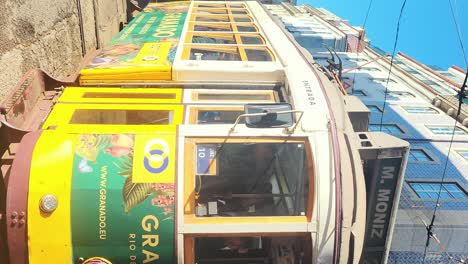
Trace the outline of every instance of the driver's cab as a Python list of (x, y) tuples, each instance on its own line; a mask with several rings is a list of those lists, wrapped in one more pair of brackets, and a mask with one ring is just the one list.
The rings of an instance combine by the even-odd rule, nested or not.
[(314, 202), (314, 165), (312, 152), (308, 136), (300, 131), (288, 132), (299, 121), (301, 113), (296, 113), (292, 107), (281, 100), (281, 92), (273, 90), (263, 90), (255, 91), (247, 90), (185, 90), (186, 108), (186, 125), (180, 127), (179, 134), (185, 137), (178, 142), (184, 145), (184, 152), (179, 154), (179, 160), (184, 160), (183, 169), (183, 180), (179, 185), (184, 191), (181, 204), (183, 209), (178, 225), (184, 234), (178, 233), (183, 237), (184, 263), (311, 263), (313, 247), (313, 234), (310, 229)]

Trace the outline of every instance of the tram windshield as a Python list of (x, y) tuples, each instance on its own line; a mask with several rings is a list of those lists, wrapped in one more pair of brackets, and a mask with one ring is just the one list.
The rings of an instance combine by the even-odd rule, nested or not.
[(198, 194), (195, 200), (196, 216), (300, 216), (306, 215), (307, 199), (309, 184), (305, 146), (301, 143), (279, 143), (236, 143), (214, 144), (197, 144), (196, 149), (197, 153), (196, 190)]

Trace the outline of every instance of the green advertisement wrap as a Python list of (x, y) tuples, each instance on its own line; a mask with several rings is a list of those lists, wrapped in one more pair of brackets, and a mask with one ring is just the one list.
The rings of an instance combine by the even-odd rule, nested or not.
[[(166, 2), (162, 3), (151, 3), (141, 12), (116, 36), (111, 41), (109, 46), (98, 51), (96, 55), (83, 69), (99, 69), (122, 68), (145, 66), (156, 66), (160, 65), (171, 64), (174, 60), (178, 42), (182, 33), (184, 24), (190, 4), (190, 2)], [(144, 49), (145, 44), (156, 44), (161, 42), (170, 43), (168, 50), (164, 48), (162, 52), (157, 49), (152, 50), (148, 47)], [(164, 58), (160, 58), (155, 55), (164, 56)], [(139, 57), (144, 60), (138, 60)]]
[[(148, 158), (157, 163), (148, 164), (153, 168), (164, 170), (168, 167), (175, 166), (175, 162), (172, 157), (168, 158), (158, 145), (145, 146), (145, 150), (135, 148), (135, 141), (139, 135), (118, 134), (114, 135), (98, 135), (87, 134), (78, 136), (76, 143), (72, 176), (71, 205), (72, 250), (75, 263), (96, 257), (105, 259), (113, 263), (175, 263), (174, 240), (175, 233), (174, 212), (175, 201), (174, 184), (174, 175), (171, 182), (159, 183), (137, 183), (132, 180), (134, 172), (133, 166), (140, 163), (134, 161), (134, 152), (144, 151), (148, 148), (148, 153), (154, 156)], [(155, 135), (151, 142), (167, 142)]]

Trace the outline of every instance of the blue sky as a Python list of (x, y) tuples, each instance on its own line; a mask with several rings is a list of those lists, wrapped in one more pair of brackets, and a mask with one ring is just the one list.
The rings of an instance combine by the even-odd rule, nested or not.
[[(465, 63), (457, 35), (455, 25), (451, 14), (449, 0), (407, 0), (405, 10), (401, 21), (397, 52), (400, 51), (427, 65), (436, 65), (444, 69), (454, 64), (466, 70)], [(390, 54), (393, 48), (398, 17), (403, 0), (374, 0), (365, 26), (367, 37), (371, 40), (371, 44), (379, 47)], [(346, 0), (298, 0), (298, 5), (305, 3), (315, 7), (323, 7), (334, 13), (340, 17), (349, 21), (351, 25), (362, 26), (370, 0), (360, 0), (356, 1)], [(466, 53), (468, 53), (468, 0), (451, 0), (458, 20)]]

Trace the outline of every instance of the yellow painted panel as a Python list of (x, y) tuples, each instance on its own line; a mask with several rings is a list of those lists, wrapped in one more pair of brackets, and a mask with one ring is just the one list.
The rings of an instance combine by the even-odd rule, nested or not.
[(149, 77), (153, 74), (162, 74), (171, 72), (172, 66), (151, 66), (146, 66), (136, 67), (106, 68), (82, 69), (80, 72), (81, 75), (85, 77), (98, 76), (115, 76), (116, 78), (121, 77), (128, 75), (135, 74), (147, 74)]
[(181, 103), (182, 99), (182, 90), (178, 88), (119, 88), (85, 87), (67, 87), (59, 98), (59, 102), (70, 102), (79, 103), (83, 102), (90, 103), (166, 103)]
[[(52, 111), (43, 126), (44, 129), (53, 129), (68, 133), (142, 133), (169, 132), (174, 131), (177, 125), (182, 123), (183, 117), (183, 105), (151, 104), (71, 104), (57, 103)], [(127, 117), (118, 116), (118, 111), (131, 110), (159, 110), (171, 112), (168, 116), (172, 120), (172, 124), (154, 124), (157, 120), (151, 121), (144, 124), (114, 124), (119, 122), (109, 124), (90, 124), (81, 122), (78, 124), (70, 124), (75, 111), (83, 111), (86, 110), (94, 111), (105, 110), (115, 110), (117, 113), (114, 113), (112, 117), (117, 121), (121, 121)]]
[[(72, 168), (73, 144), (74, 139), (73, 135), (68, 135), (51, 131), (44, 131), (41, 135), (35, 147), (32, 159), (29, 184), (28, 205), (28, 251), (30, 264), (55, 263), (68, 263), (72, 262), (71, 240), (70, 197)], [(52, 194), (56, 196), (58, 200), (58, 206), (56, 210), (50, 214), (42, 214), (39, 208), (39, 201), (45, 194)]]
[(167, 61), (167, 57), (170, 51), (172, 43), (170, 42), (162, 42), (160, 43), (144, 43), (144, 44), (134, 61), (135, 64), (146, 65), (150, 66), (155, 64), (162, 65), (158, 66), (165, 70), (164, 66), (171, 66), (171, 63)]
[[(170, 69), (166, 71), (162, 71), (161, 69), (148, 69), (153, 67), (142, 67), (141, 71), (128, 73), (124, 71), (117, 71), (114, 69), (110, 72), (104, 69), (98, 70), (103, 72), (92, 74), (83, 74), (83, 69), (80, 76), (80, 84), (112, 83), (130, 81), (140, 81), (142, 82), (147, 81), (151, 81), (172, 80), (172, 73)], [(120, 70), (125, 70), (124, 68)]]

